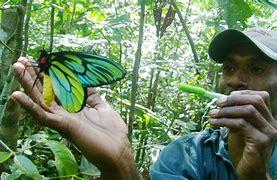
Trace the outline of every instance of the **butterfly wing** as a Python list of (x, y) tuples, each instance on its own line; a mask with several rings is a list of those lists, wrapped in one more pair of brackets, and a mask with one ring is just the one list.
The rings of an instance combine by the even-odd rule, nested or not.
[(65, 109), (69, 112), (77, 112), (79, 111), (85, 106), (86, 102), (86, 89), (84, 88), (79, 80), (72, 70), (71, 70), (66, 66), (60, 62), (58, 61), (52, 61), (49, 67), (48, 72), (51, 79), (52, 84), (55, 94), (64, 108)]
[(81, 52), (58, 52), (51, 54), (51, 61), (58, 61), (72, 71), (78, 78), (83, 86), (84, 87), (95, 87), (110, 84), (114, 82), (123, 79), (126, 74), (125, 69), (118, 63), (107, 58), (100, 56), (92, 55), (87, 53)]

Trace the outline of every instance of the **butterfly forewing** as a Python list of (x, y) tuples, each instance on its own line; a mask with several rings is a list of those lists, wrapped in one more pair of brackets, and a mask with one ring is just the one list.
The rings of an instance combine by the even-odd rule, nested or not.
[(61, 52), (57, 53), (53, 53), (50, 61), (54, 62), (55, 60), (60, 62), (69, 69), (74, 72), (84, 87), (95, 87), (103, 85), (110, 84), (116, 81), (120, 80), (125, 77), (126, 72), (124, 68), (118, 63), (104, 57), (93, 55), (87, 53), (67, 52)]
[(50, 76), (54, 91), (57, 97), (62, 105), (67, 111), (72, 112), (77, 112), (81, 110), (85, 105), (86, 97), (86, 90), (82, 85), (80, 81), (72, 70), (71, 70), (66, 66), (60, 62), (58, 61), (52, 61), (50, 66), (49, 69), (49, 76)]

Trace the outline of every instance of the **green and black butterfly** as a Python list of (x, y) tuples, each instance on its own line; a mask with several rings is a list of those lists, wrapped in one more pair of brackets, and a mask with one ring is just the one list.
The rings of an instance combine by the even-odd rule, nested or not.
[(50, 105), (54, 98), (54, 93), (63, 107), (63, 108), (70, 112), (77, 112), (81, 110), (86, 105), (87, 93), (87, 87), (97, 87), (102, 85), (106, 85), (122, 79), (126, 75), (126, 71), (120, 64), (105, 57), (94, 55), (88, 53), (82, 52), (74, 52), (68, 51), (60, 52), (48, 53), (44, 50), (41, 50), (40, 58), (38, 60), (38, 65), (40, 69), (40, 72), (44, 72), (44, 83), (43, 81), (44, 89), (43, 94), (47, 105)]

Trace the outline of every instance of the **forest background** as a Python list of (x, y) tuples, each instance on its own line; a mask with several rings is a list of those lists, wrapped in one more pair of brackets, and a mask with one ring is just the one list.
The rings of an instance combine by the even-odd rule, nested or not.
[(1, 67), (0, 78), (0, 167), (1, 179), (93, 179), (99, 177), (101, 172), (92, 164), (88, 162), (78, 149), (55, 131), (35, 124), (31, 116), (12, 101), (9, 97), (13, 91), (20, 88), (18, 81), (14, 77), (11, 66), (20, 56), (26, 56), (30, 59), (37, 59), (39, 50), (45, 48), (48, 52), (65, 50), (90, 52), (108, 57), (122, 64), (128, 72), (126, 78), (115, 84), (98, 88), (104, 98), (115, 107), (129, 128), (129, 136), (136, 162), (137, 168), (142, 179), (149, 179), (149, 171), (163, 147), (180, 136), (209, 127), (206, 116), (209, 109), (214, 107), (214, 102), (191, 95), (183, 94), (178, 91), (178, 84), (185, 82), (211, 90), (216, 91), (218, 79), (220, 75), (220, 65), (212, 62), (207, 53), (209, 44), (214, 36), (223, 30), (230, 28), (242, 30), (258, 26), (277, 30), (277, 0), (68, 0), (20, 0), (1, 1), (0, 54)]

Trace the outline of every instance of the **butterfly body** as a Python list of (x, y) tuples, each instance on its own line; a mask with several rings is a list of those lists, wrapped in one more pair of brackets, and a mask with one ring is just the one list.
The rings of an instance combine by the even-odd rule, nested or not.
[(73, 52), (69, 51), (57, 52), (48, 54), (45, 50), (42, 50), (38, 63), (41, 72), (43, 72), (50, 77), (53, 89), (55, 94), (64, 108), (70, 112), (78, 112), (85, 106), (87, 97), (87, 87), (98, 87), (98, 86), (110, 84), (116, 81), (120, 80), (125, 77), (126, 72), (121, 65), (111, 60), (101, 56), (98, 56), (83, 52)]
[(47, 74), (48, 76), (48, 68), (50, 64), (50, 63), (47, 57), (47, 52), (45, 50), (41, 50), (40, 59), (39, 57), (38, 64), (39, 69), (40, 67), (40, 72), (43, 72)]

